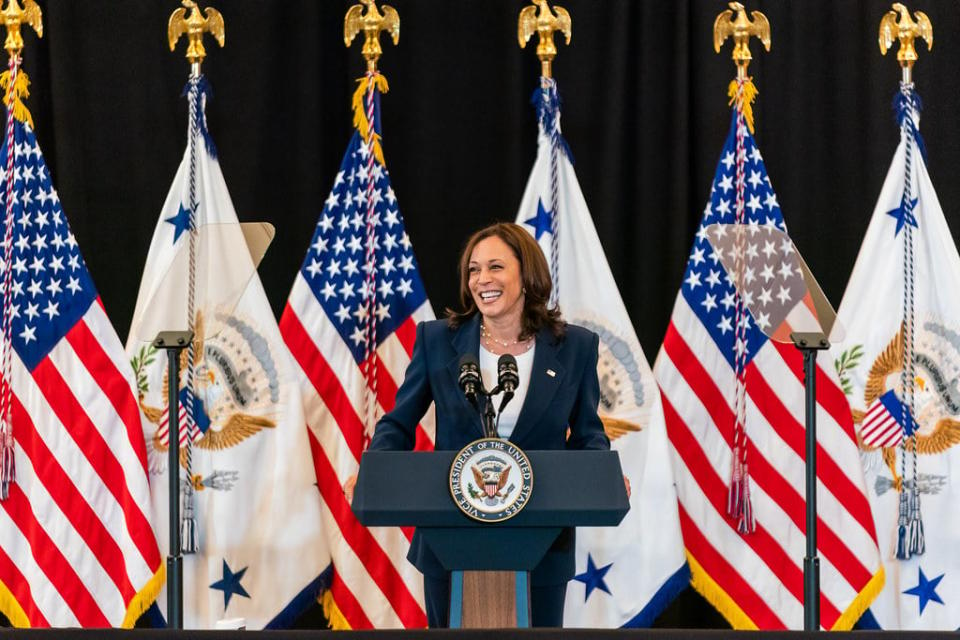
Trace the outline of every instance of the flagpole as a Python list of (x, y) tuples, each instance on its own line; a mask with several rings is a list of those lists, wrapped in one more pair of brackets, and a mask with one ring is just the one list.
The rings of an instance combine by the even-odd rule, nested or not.
[[(203, 43), (203, 34), (209, 31), (222, 48), (225, 39), (223, 18), (216, 9), (209, 7), (205, 10), (205, 18), (194, 0), (182, 0), (182, 6), (172, 13), (168, 22), (168, 43), (172, 52), (182, 35), (188, 35), (187, 59), (190, 63), (188, 104), (190, 125), (189, 137), (190, 159), (189, 230), (189, 263), (187, 313), (187, 331), (159, 333), (154, 343), (156, 347), (166, 349), (168, 353), (168, 499), (169, 551), (168, 555), (167, 628), (183, 629), (183, 553), (196, 553), (198, 536), (193, 508), (193, 495), (191, 454), (193, 411), (193, 395), (195, 348), (195, 283), (196, 279), (195, 248), (197, 239), (196, 158), (201, 113), (200, 82), (201, 74), (200, 67), (206, 53)], [(184, 521), (180, 522), (180, 486), (179, 361), (184, 348), (187, 352), (185, 463), (187, 485), (185, 494)]]

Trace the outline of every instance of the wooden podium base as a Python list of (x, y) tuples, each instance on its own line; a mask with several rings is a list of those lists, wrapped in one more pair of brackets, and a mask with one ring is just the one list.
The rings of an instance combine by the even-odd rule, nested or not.
[(451, 599), (449, 623), (450, 628), (528, 628), (530, 624), (530, 605), (528, 573), (507, 571), (452, 571), (451, 576)]

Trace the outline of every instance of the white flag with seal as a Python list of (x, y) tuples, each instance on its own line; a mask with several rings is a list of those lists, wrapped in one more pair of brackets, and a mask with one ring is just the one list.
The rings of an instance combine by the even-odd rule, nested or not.
[[(242, 618), (248, 628), (285, 627), (314, 602), (323, 588), (330, 559), (321, 534), (321, 510), (295, 370), (252, 260), (241, 241), (229, 255), (219, 255), (215, 238), (238, 230), (238, 220), (205, 123), (204, 108), (208, 90), (202, 75), (187, 86), (192, 115), (188, 146), (157, 223), (145, 268), (126, 349), (137, 374), (141, 405), (144, 411), (154, 519), (162, 554), (168, 550), (167, 385), (167, 355), (150, 347), (151, 328), (168, 308), (183, 308), (190, 285), (174, 265), (187, 251), (191, 226), (199, 231), (196, 242), (195, 347), (192, 394), (188, 392), (186, 354), (179, 383), (181, 404), (181, 509), (187, 529), (195, 523), (197, 552), (184, 555), (184, 624), (186, 628), (212, 628), (218, 620)], [(236, 290), (233, 300), (224, 297), (223, 290)], [(157, 600), (165, 611), (166, 593)]]
[(902, 136), (886, 178), (838, 312), (838, 320), (845, 331), (845, 340), (830, 351), (853, 411), (875, 525), (886, 574), (886, 584), (859, 625), (895, 629), (960, 629), (960, 556), (955, 552), (960, 539), (960, 521), (956, 507), (960, 492), (960, 479), (950, 473), (960, 462), (960, 302), (960, 259), (925, 165), (923, 143), (918, 130), (919, 104), (912, 85), (903, 85), (896, 101)]
[(574, 170), (566, 144), (560, 134), (559, 101), (555, 81), (542, 79), (543, 87), (534, 94), (540, 124), (537, 156), (515, 221), (536, 237), (551, 267), (556, 298), (565, 320), (596, 332), (601, 337), (598, 369), (601, 391), (599, 411), (613, 448), (619, 452), (623, 470), (633, 486), (629, 512), (618, 527), (577, 528), (576, 575), (568, 586), (564, 614), (564, 627), (594, 627), (648, 626), (689, 582), (690, 576), (683, 547), (665, 427), (658, 388), (609, 267)]

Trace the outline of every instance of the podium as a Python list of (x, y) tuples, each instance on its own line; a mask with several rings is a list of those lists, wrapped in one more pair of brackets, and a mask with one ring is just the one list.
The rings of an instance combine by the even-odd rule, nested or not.
[(498, 628), (530, 626), (528, 573), (534, 569), (566, 526), (617, 526), (629, 509), (619, 458), (616, 451), (550, 451), (527, 451), (535, 481), (529, 503), (511, 519), (496, 523), (479, 522), (468, 517), (454, 503), (448, 476), (456, 451), (418, 452), (372, 451), (363, 454), (352, 509), (364, 526), (414, 526), (445, 569), (451, 571), (450, 628)]

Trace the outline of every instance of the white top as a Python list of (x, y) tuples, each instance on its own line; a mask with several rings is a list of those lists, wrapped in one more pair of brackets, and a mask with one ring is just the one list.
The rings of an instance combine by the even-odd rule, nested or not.
[[(535, 344), (525, 353), (515, 356), (518, 369), (519, 383), (514, 395), (499, 417), (498, 434), (501, 438), (509, 438), (515, 427), (527, 393), (532, 372)], [(482, 380), (485, 388), (492, 389), (497, 385), (498, 378), (497, 365), (500, 356), (489, 351), (481, 343), (479, 353), (479, 361)], [(499, 409), (503, 394), (499, 393), (491, 397), (495, 409)]]

